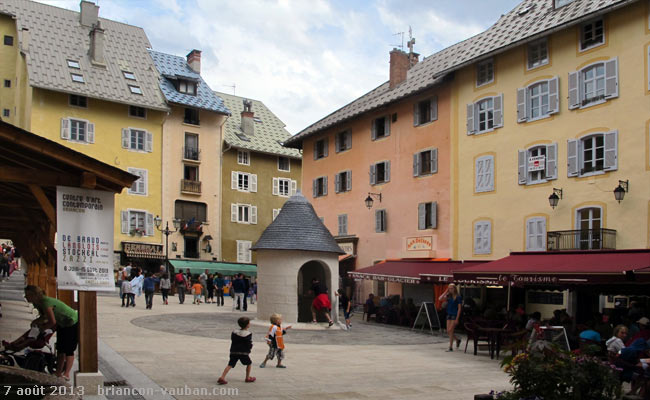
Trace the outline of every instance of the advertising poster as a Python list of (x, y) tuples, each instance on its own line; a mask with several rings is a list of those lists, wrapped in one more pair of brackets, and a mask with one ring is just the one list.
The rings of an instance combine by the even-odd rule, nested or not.
[(57, 277), (58, 289), (86, 291), (113, 291), (115, 287), (113, 273), (114, 194), (110, 192), (69, 187), (57, 186)]

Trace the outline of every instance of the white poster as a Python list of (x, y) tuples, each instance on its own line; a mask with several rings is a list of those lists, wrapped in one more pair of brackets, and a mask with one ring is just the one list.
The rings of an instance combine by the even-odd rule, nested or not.
[(539, 156), (532, 156), (528, 158), (528, 171), (530, 172), (544, 170), (546, 164), (545, 157), (546, 156), (543, 155)]
[(115, 287), (113, 273), (114, 198), (114, 193), (110, 192), (69, 187), (57, 186), (57, 279), (58, 289), (88, 291), (113, 291)]

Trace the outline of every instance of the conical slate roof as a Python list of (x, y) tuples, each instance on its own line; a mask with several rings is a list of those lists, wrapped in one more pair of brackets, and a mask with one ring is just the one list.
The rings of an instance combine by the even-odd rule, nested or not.
[(316, 214), (313, 207), (299, 191), (285, 203), (277, 217), (266, 229), (251, 250), (267, 249), (280, 250), (298, 250), (328, 252), (340, 254), (346, 253), (339, 247), (334, 238)]

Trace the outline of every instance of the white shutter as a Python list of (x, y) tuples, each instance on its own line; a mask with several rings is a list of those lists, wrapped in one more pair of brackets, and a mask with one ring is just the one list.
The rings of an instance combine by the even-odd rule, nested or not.
[(438, 100), (437, 96), (434, 96), (431, 100), (431, 104), (430, 102), (431, 108), (430, 112), (431, 114), (431, 120), (434, 121), (438, 119), (438, 105), (437, 100)]
[(390, 121), (391, 116), (389, 115), (388, 115), (384, 117), (385, 129), (385, 136), (389, 136), (390, 135), (391, 119)]
[(130, 130), (125, 128), (123, 128), (122, 131), (122, 148), (128, 149), (129, 147), (130, 149)]
[(413, 105), (413, 124), (414, 126), (418, 126), (420, 123), (419, 103), (420, 102), (415, 102)]
[(569, 139), (567, 142), (567, 176), (569, 177), (578, 176), (579, 172), (578, 153), (579, 149), (578, 145), (579, 141), (575, 139)]
[(375, 215), (375, 232), (377, 233), (381, 232), (381, 228), (382, 218), (381, 214), (382, 214), (381, 210), (376, 210)]
[(488, 156), (485, 160), (484, 169), (485, 167), (485, 172), (487, 175), (487, 180), (486, 185), (487, 183), (486, 191), (490, 191), (494, 190), (495, 173), (494, 164), (494, 159), (492, 156)]
[(526, 251), (546, 251), (546, 219), (542, 217), (537, 217), (528, 219), (526, 225)]
[(127, 211), (121, 211), (121, 233), (124, 234), (129, 234), (130, 229), (129, 228), (129, 212)]
[(482, 232), (482, 225), (479, 221), (474, 224), (474, 253), (477, 254), (481, 254), (481, 253), (482, 247), (481, 249), (482, 240), (481, 236)]
[(475, 104), (473, 103), (471, 104), (467, 104), (467, 135), (471, 135), (475, 133), (476, 131), (475, 119), (474, 115), (475, 109)]
[(537, 226), (535, 220), (536, 219), (528, 219), (526, 225), (526, 251), (532, 251), (537, 250), (535, 246), (535, 242), (536, 230)]
[(340, 178), (340, 174), (336, 173), (338, 174), (335, 174), (335, 193), (337, 193), (341, 192), (340, 183), (341, 185)]
[(238, 173), (234, 171), (232, 171), (231, 174), (231, 189), (236, 190), (238, 189)]
[(438, 148), (431, 150), (431, 173), (434, 174), (438, 172)]
[(390, 180), (390, 161), (386, 161), (385, 164), (385, 182), (389, 182)]
[(437, 202), (432, 202), (431, 205), (431, 213), (430, 218), (431, 216), (430, 224), (432, 229), (437, 229)]
[(420, 162), (420, 153), (417, 153), (413, 155), (413, 176), (415, 177), (419, 176), (419, 172), (420, 166), (419, 168)]
[(318, 179), (320, 178), (317, 178), (312, 181), (313, 183), (313, 198), (319, 197), (318, 196)]
[(494, 128), (498, 128), (503, 126), (503, 94), (493, 97), (493, 105), (494, 109), (493, 114)]
[(295, 195), (297, 191), (297, 181), (295, 180), (291, 180), (291, 196)]
[(484, 165), (484, 159), (482, 158), (478, 158), (475, 162), (475, 192), (478, 192), (482, 191), (484, 185), (483, 181), (484, 177), (484, 171), (483, 173)]
[(618, 58), (614, 56), (614, 58), (606, 62), (605, 63), (605, 98), (609, 99), (612, 98), (618, 97), (619, 92), (618, 87)]
[(559, 113), (559, 78), (556, 76), (548, 81), (549, 97), (549, 115)]
[(238, 205), (236, 204), (231, 203), (231, 222), (238, 222)]
[(244, 242), (242, 241), (236, 241), (237, 245), (237, 262), (245, 262), (245, 249)]
[(418, 230), (422, 230), (426, 229), (426, 203), (419, 203), (418, 206)]
[(579, 86), (579, 77), (580, 71), (569, 72), (568, 79), (568, 102), (569, 100), (568, 109), (574, 109), (579, 107), (581, 102), (579, 91), (580, 93)]
[(88, 121), (87, 126), (87, 134), (86, 139), (87, 143), (94, 144), (95, 142), (95, 124), (93, 123), (89, 123)]
[(279, 178), (274, 177), (273, 179), (272, 194), (273, 195), (278, 195), (279, 193)]
[(527, 182), (527, 150), (518, 150), (518, 183), (521, 185), (525, 185)]
[(370, 183), (371, 185), (375, 185), (376, 183), (376, 164), (372, 164), (370, 167), (370, 174), (369, 172), (370, 178)]
[(327, 195), (328, 187), (328, 177), (326, 176), (322, 178), (323, 180), (323, 195)]
[(612, 131), (604, 134), (604, 170), (608, 171), (617, 170), (617, 139), (618, 131)]
[(546, 146), (546, 178), (549, 180), (553, 179), (557, 179), (557, 142)]
[(352, 184), (351, 181), (351, 175), (352, 171), (351, 170), (347, 170), (349, 171), (346, 171), (346, 186), (345, 190), (350, 192)]
[(60, 135), (61, 133), (61, 139), (68, 140), (70, 139), (70, 120), (66, 118), (62, 118), (61, 121), (61, 130)]
[(273, 209), (273, 214), (272, 219), (275, 220), (279, 214), (280, 210), (281, 209)]
[(536, 235), (537, 235), (536, 240), (536, 244), (539, 251), (546, 251), (546, 218), (540, 218), (537, 220)]
[(486, 220), (483, 224), (483, 232), (482, 236), (483, 244), (483, 251), (486, 255), (487, 254), (491, 253), (491, 222)]
[(153, 214), (149, 213), (146, 213), (146, 236), (153, 236), (154, 234), (153, 229), (154, 223), (153, 218)]
[(351, 135), (351, 131), (348, 130), (345, 135), (345, 139), (346, 149), (350, 149), (351, 147), (352, 136)]
[(253, 224), (257, 224), (257, 206), (251, 206), (250, 209), (250, 223)]
[(254, 192), (253, 193), (257, 192), (257, 175), (255, 174), (251, 174), (249, 175), (250, 181), (250, 192)]
[(517, 122), (524, 122), (527, 120), (526, 103), (526, 96), (527, 88), (518, 88), (517, 91)]
[(152, 133), (147, 131), (146, 133), (145, 131), (146, 140), (145, 147), (145, 151), (149, 152), (153, 152), (153, 137)]

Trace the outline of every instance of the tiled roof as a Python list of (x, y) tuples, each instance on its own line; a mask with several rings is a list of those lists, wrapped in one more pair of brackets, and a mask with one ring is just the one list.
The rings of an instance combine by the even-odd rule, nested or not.
[[(105, 54), (106, 66), (93, 66), (88, 54), (90, 28), (81, 25), (78, 19), (80, 13), (27, 0), (0, 0), (0, 13), (9, 13), (16, 17), (18, 31), (26, 27), (30, 33), (29, 48), (26, 59), (30, 86), (75, 94), (154, 109), (168, 110), (158, 86), (158, 74), (147, 51), (151, 46), (143, 29), (133, 26), (101, 18), (99, 20), (105, 32)], [(83, 74), (85, 83), (72, 82), (70, 72)], [(137, 81), (127, 81), (122, 74), (123, 69), (135, 74)], [(81, 69), (74, 69), (67, 67), (67, 59), (79, 61)], [(142, 95), (131, 93), (128, 83), (141, 87)]]
[(322, 130), (369, 111), (414, 94), (421, 90), (432, 86), (440, 82), (445, 74), (460, 68), (481, 58), (485, 58), (503, 51), (512, 46), (534, 39), (560, 27), (565, 27), (579, 23), (584, 18), (609, 11), (613, 8), (627, 5), (639, 0), (576, 0), (555, 10), (551, 0), (524, 0), (515, 8), (503, 16), (492, 26), (482, 33), (444, 49), (426, 58), (414, 66), (408, 71), (406, 80), (391, 90), (387, 82), (306, 128), (286, 142), (287, 146), (300, 148), (303, 139)]
[(244, 135), (241, 129), (241, 113), (244, 109), (243, 102), (246, 98), (218, 92), (214, 92), (224, 100), (226, 107), (233, 113), (227, 120), (224, 127), (224, 139), (227, 144), (234, 147), (262, 153), (285, 156), (293, 158), (302, 158), (300, 151), (282, 146), (280, 143), (291, 137), (291, 135), (285, 128), (285, 124), (276, 116), (260, 101), (252, 100), (252, 110), (256, 119), (260, 122), (255, 122), (254, 135), (250, 136)]
[[(222, 99), (214, 93), (201, 77), (200, 75), (192, 70), (187, 63), (186, 58), (150, 50), (148, 50), (158, 70), (162, 76), (160, 78), (160, 87), (164, 95), (168, 102), (174, 103), (230, 115), (230, 111), (226, 107)], [(179, 78), (188, 79), (198, 83), (196, 95), (185, 94), (178, 91), (172, 81)]]
[(318, 217), (313, 207), (302, 194), (299, 192), (287, 200), (275, 220), (268, 226), (259, 239), (251, 249), (256, 250), (264, 249), (277, 250), (298, 250), (327, 252), (341, 254), (345, 254), (329, 231)]

